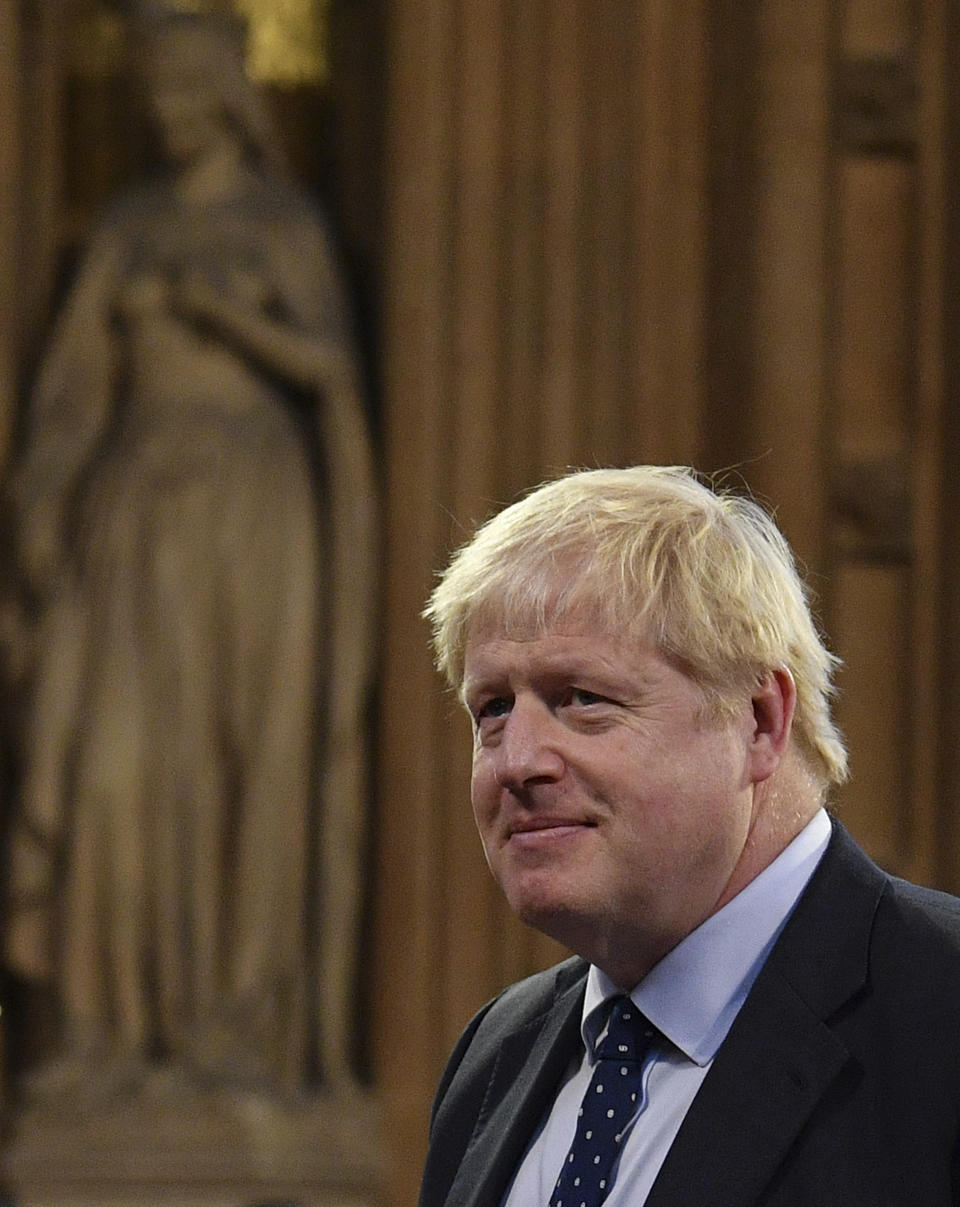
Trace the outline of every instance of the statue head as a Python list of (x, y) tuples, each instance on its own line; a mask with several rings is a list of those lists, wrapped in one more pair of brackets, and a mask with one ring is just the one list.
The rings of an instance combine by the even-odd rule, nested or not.
[(261, 95), (247, 76), (244, 57), (246, 28), (238, 14), (223, 8), (150, 3), (141, 5), (133, 39), (134, 62), (142, 80), (167, 153), (177, 162), (202, 152), (210, 139), (232, 137), (238, 141), (251, 162), (282, 169), (283, 159), (274, 127)]

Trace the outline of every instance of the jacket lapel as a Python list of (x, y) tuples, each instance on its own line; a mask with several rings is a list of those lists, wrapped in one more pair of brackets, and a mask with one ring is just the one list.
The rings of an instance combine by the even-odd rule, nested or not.
[(687, 1115), (648, 1198), (647, 1207), (708, 1203), (713, 1207), (750, 1207), (773, 1177), (810, 1114), (849, 1059), (848, 1051), (829, 1025), (829, 1018), (866, 982), (869, 939), (874, 913), (885, 883), (883, 874), (859, 851), (841, 828), (836, 827), (830, 848), (758, 978)]
[(579, 1033), (585, 980), (582, 974), (574, 985), (560, 992), (551, 1011), (504, 1038), (492, 1073), (476, 1128), (444, 1207), (498, 1207), (529, 1142), (553, 1098), (556, 1088), (580, 1042)]

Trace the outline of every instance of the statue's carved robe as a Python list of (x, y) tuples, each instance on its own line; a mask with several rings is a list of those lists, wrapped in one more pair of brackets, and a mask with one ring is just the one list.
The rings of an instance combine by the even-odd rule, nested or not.
[[(356, 941), (364, 787), (362, 717), (372, 632), (374, 534), (371, 472), (356, 380), (341, 372), (325, 378), (325, 349), (350, 347), (329, 241), (319, 216), (285, 181), (252, 177), (224, 204), (189, 206), (166, 184), (135, 192), (111, 211), (93, 241), (48, 350), (30, 406), (26, 450), (10, 484), (24, 563), (44, 579), (22, 748), (23, 778), (11, 839), (6, 959), (23, 977), (53, 982), (63, 1010), (65, 1055), (76, 1062), (167, 1059), (215, 1081), (293, 1087), (317, 1064), (328, 1079), (349, 1078), (347, 1052)], [(169, 297), (191, 275), (319, 352), (314, 382), (295, 385), (232, 338), (180, 315)]]

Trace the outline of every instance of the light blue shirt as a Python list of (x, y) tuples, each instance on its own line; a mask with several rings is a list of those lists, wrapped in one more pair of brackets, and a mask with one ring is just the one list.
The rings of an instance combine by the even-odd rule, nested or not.
[[(784, 925), (817, 866), (829, 842), (831, 825), (822, 808), (781, 854), (742, 891), (683, 940), (649, 972), (630, 995), (637, 1006), (668, 1040), (646, 1058), (639, 1106), (623, 1148), (614, 1185), (604, 1207), (642, 1207), (679, 1128), (722, 1043)], [(579, 1106), (592, 1075), (595, 1047), (605, 1016), (603, 1002), (621, 992), (598, 967), (591, 966), (588, 974), (581, 1027), (585, 1052), (575, 1061), (552, 1106), (530, 1144), (504, 1200), (503, 1207), (547, 1207), (562, 1164), (572, 1144)]]

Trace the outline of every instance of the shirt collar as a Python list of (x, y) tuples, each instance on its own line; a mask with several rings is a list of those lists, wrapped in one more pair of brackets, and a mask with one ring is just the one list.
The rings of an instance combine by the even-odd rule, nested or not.
[[(641, 1011), (685, 1055), (701, 1067), (709, 1063), (722, 1043), (777, 938), (826, 850), (831, 832), (829, 817), (822, 807), (782, 853), (736, 896), (672, 949), (633, 990), (630, 996)], [(599, 968), (590, 966), (580, 1028), (591, 1063), (596, 1042), (605, 1021), (604, 1003), (622, 992)]]

